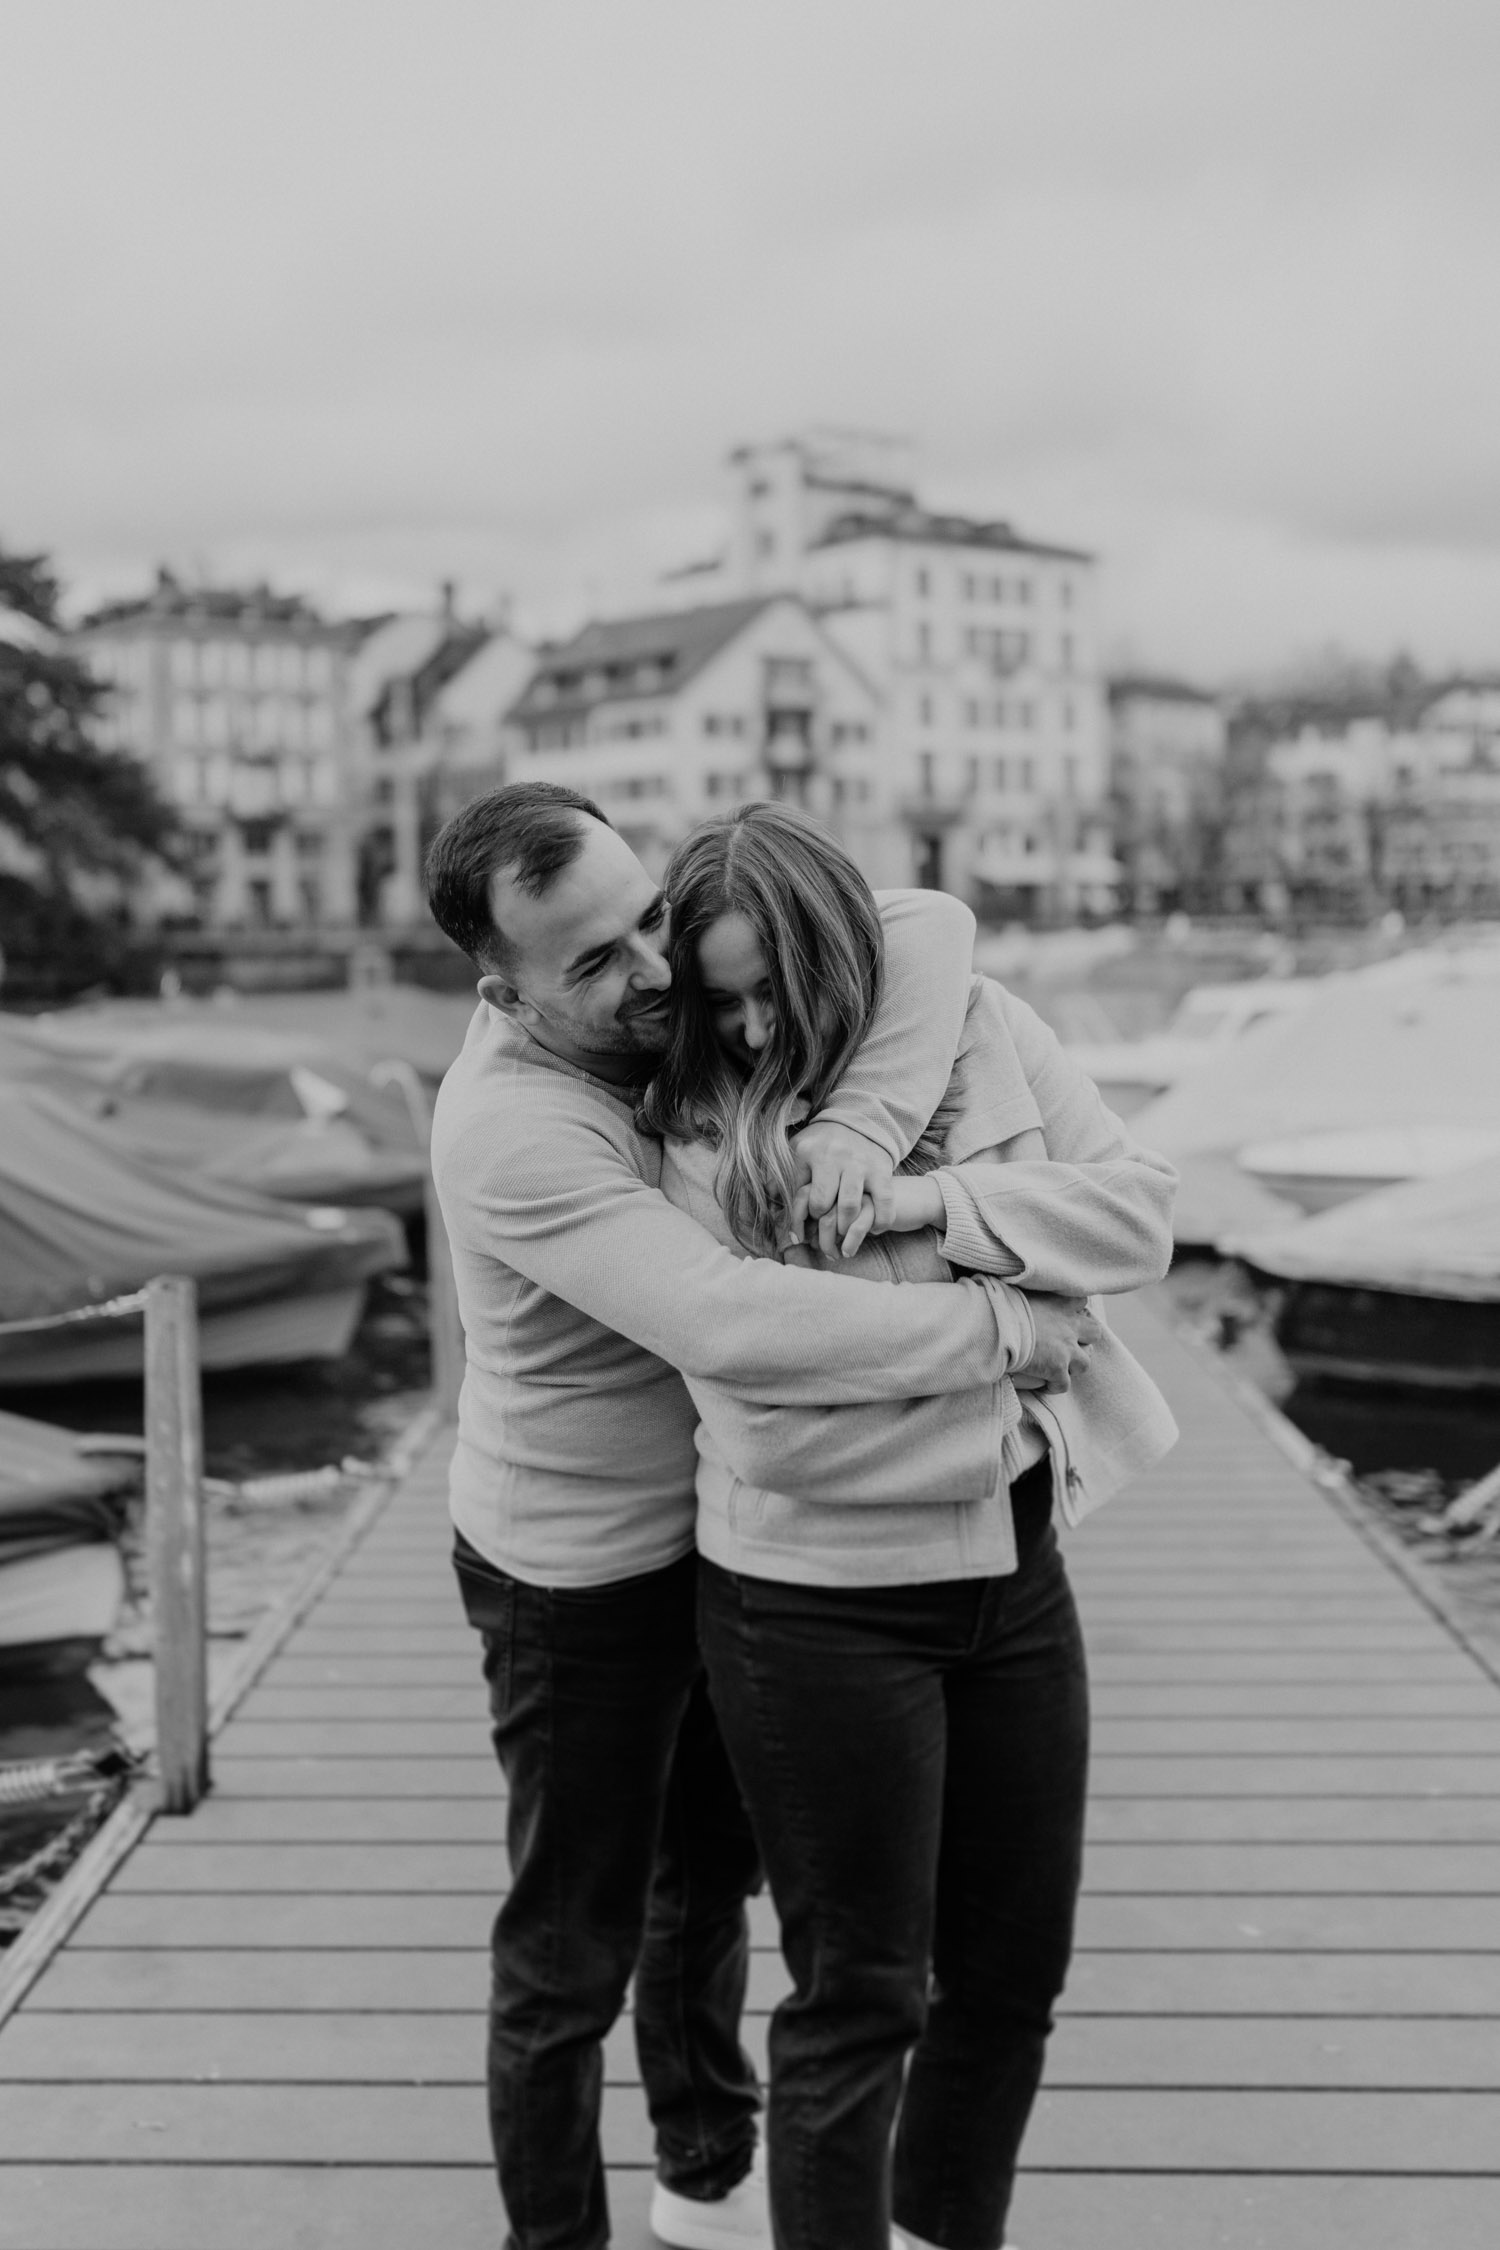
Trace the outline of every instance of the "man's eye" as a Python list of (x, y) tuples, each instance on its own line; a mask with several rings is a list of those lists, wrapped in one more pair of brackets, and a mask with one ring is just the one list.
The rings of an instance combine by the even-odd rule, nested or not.
[(653, 932), (662, 926), (666, 913), (666, 899), (661, 897), (642, 919), (639, 926), (643, 932)]

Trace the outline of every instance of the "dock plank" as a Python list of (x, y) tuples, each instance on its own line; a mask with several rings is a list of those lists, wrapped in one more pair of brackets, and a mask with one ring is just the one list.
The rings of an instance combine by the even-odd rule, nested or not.
[[(1432, 2250), (1500, 2240), (1500, 1687), (1218, 1381), (1211, 1364), (1130, 1305), (1121, 1323), (1173, 1398), (1185, 1436), (1177, 1454), (1070, 1543), (1093, 1665), (1097, 1742), (1079, 1944), (1014, 2212), (1016, 2238), (1061, 2250)], [(215, 1745), (215, 1792), (190, 1820), (156, 1823), (0, 2034), (0, 2243), (5, 2250), (402, 2249), (419, 2240), (492, 2250), (500, 2217), (485, 2146), (481, 2077), (487, 1929), (504, 1884), (503, 1810), (476, 1658), (448, 1565), (441, 1438), (371, 1529)], [(650, 2149), (626, 2021), (609, 2041), (607, 2117), (616, 2250), (646, 2250)], [(756, 2053), (787, 1982), (768, 1906), (757, 1904), (747, 2035)]]

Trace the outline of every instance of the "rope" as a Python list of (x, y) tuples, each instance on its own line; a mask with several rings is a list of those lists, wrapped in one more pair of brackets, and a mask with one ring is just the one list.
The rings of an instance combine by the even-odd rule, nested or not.
[(138, 1291), (90, 1305), (50, 1315), (42, 1315), (0, 1323), (0, 1338), (43, 1332), (95, 1319), (126, 1317), (143, 1311), (146, 1303), (146, 1292)]

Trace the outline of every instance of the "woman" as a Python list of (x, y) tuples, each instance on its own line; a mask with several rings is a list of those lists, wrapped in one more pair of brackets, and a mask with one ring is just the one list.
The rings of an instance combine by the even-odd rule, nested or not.
[[(1012, 1388), (887, 1408), (769, 1409), (712, 1384), (693, 1385), (700, 1413), (701, 1632), (713, 1693), (767, 1865), (795, 1989), (771, 2029), (770, 2191), (777, 2250), (889, 2250), (891, 2210), (910, 2243), (997, 2250), (1070, 1941), (1079, 1878), (1087, 1750), (1087, 1691), (1081, 1635), (1051, 1523), (1054, 1495), (1075, 1515), (1168, 1445), (1176, 1432), (1152, 1385), (1101, 1325), (1068, 1401)], [(662, 1186), (746, 1255), (786, 1247), (796, 1124), (824, 1102), (870, 1026), (881, 984), (880, 920), (860, 872), (818, 827), (789, 808), (755, 804), (690, 838), (670, 866), (674, 1012), (670, 1048), (645, 1102), (646, 1120), (669, 1141)], [(961, 1263), (1051, 1288), (1127, 1287), (1164, 1265), (1169, 1170), (1133, 1148), (1031, 1013), (979, 979), (948, 1098), (876, 1217), (887, 1231), (843, 1264), (900, 1281), (942, 1281)], [(1016, 1369), (1032, 1350), (1025, 1296), (1008, 1289)]]

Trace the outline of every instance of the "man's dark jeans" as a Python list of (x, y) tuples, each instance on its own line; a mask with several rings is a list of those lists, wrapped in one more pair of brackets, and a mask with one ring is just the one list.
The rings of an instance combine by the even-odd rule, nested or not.
[(797, 1586), (701, 1566), (700, 1633), (723, 1729), (761, 1842), (795, 1991), (773, 2017), (768, 2125), (770, 2192), (778, 2250), (889, 2250), (891, 2219), (946, 2250), (994, 2250), (1002, 2241), (1019, 2147), (1041, 2074), (1046, 2038), (1069, 1958), (1082, 1846), (1088, 1723), (1084, 1654), (1073, 1601), (1050, 1522), (1049, 1470), (1016, 1485), (1020, 1567), (1013, 1577), (851, 1589)]
[(745, 1898), (760, 1880), (757, 1853), (708, 1698), (695, 1636), (696, 1558), (600, 1589), (546, 1590), (499, 1573), (460, 1538), (454, 1556), (467, 1614), (483, 1636), (496, 1750), (507, 1780), (511, 1887), (494, 1924), (488, 2072), (492, 2139), (513, 2250), (601, 2250), (610, 2233), (599, 2133), (603, 2039), (619, 2015), (634, 1971), (636, 2044), (664, 2182), (685, 2196), (714, 2199), (736, 2185), (752, 2164), (760, 2096), (737, 2033), (749, 1958)]

